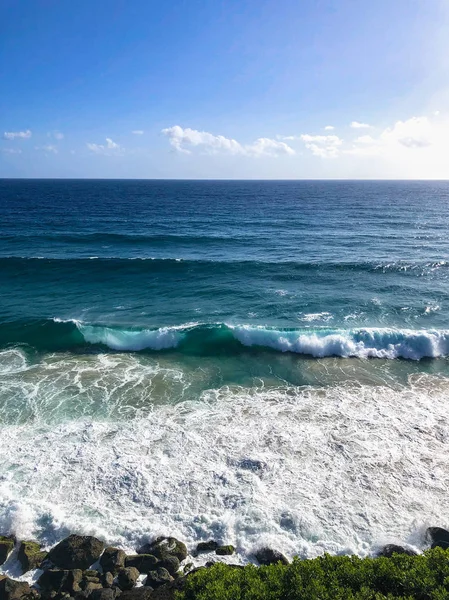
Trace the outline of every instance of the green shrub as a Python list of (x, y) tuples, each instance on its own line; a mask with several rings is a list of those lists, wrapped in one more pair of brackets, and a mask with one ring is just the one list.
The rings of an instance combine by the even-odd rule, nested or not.
[(391, 559), (382, 557), (361, 559), (354, 556), (333, 556), (327, 555), (311, 560), (300, 560), (295, 558), (289, 566), (280, 564), (257, 567), (250, 565), (240, 568), (218, 563), (209, 568), (199, 570), (187, 578), (185, 589), (177, 594), (177, 600), (394, 600), (449, 600), (449, 551), (436, 548), (418, 556), (409, 556), (395, 553)]

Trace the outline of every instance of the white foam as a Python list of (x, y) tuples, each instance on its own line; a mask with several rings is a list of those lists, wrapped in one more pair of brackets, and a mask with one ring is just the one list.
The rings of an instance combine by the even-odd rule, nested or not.
[(449, 330), (415, 330), (384, 328), (371, 328), (348, 330), (333, 330), (301, 331), (268, 329), (263, 327), (245, 326), (231, 326), (234, 336), (243, 344), (247, 346), (266, 346), (284, 352), (291, 352), (319, 357), (334, 356), (368, 358), (404, 358), (416, 360), (426, 357), (435, 358), (449, 355)]
[(179, 329), (174, 327), (167, 327), (154, 330), (135, 330), (115, 329), (106, 327), (83, 325), (85, 324), (77, 323), (78, 328), (83, 335), (86, 341), (93, 344), (105, 344), (110, 348), (115, 350), (130, 351), (137, 351), (145, 349), (161, 350), (176, 347), (181, 340), (183, 336)]
[(325, 322), (329, 321), (333, 319), (333, 316), (328, 312), (322, 312), (318, 313), (308, 313), (304, 314), (301, 318), (301, 320), (308, 322), (319, 321)]
[[(324, 389), (281, 387), (272, 389), (229, 387), (204, 392), (198, 401), (156, 406), (142, 403), (132, 418), (126, 412), (122, 418), (78, 419), (56, 423), (47, 421), (43, 410), (25, 425), (3, 425), (0, 440), (0, 532), (13, 531), (22, 538), (36, 538), (49, 546), (70, 532), (91, 533), (131, 551), (144, 538), (167, 533), (185, 540), (191, 550), (200, 539), (215, 539), (236, 545), (239, 555), (231, 560), (249, 560), (254, 549), (261, 544), (269, 544), (290, 556), (312, 557), (325, 552), (367, 554), (381, 542), (395, 540), (422, 545), (419, 533), (426, 524), (448, 526), (447, 499), (449, 432), (447, 404), (449, 385), (446, 379), (423, 376), (412, 381), (410, 387), (396, 390), (380, 386), (342, 385)], [(59, 409), (70, 409), (71, 399), (66, 397)], [(116, 366), (118, 380), (122, 371)], [(115, 401), (120, 402), (119, 389)]]
[(11, 349), (0, 351), (0, 375), (12, 374), (28, 369), (27, 361), (26, 357), (22, 351), (16, 348)]

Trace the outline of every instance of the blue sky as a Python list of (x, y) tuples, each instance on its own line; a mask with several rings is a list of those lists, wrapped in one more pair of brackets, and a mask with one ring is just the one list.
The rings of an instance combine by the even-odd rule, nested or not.
[(0, 0), (0, 177), (277, 178), (449, 178), (447, 143), (449, 135), (449, 0), (198, 0), (158, 2), (139, 0), (76, 0)]

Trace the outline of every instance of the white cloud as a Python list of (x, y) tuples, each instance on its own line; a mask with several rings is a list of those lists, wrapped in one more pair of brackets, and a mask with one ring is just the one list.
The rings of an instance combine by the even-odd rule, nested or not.
[(95, 153), (105, 155), (107, 156), (117, 154), (122, 154), (123, 149), (120, 145), (115, 142), (110, 138), (106, 138), (106, 144), (102, 144), (88, 143), (86, 144), (89, 150)]
[(0, 152), (2, 152), (6, 154), (21, 154), (22, 152), (22, 150), (21, 149), (7, 148), (0, 148)]
[(143, 135), (144, 133), (144, 131), (142, 130), (133, 130), (131, 133), (135, 135)]
[(29, 130), (25, 130), (27, 131), (11, 132), (4, 132), (3, 137), (3, 138), (7, 140), (22, 139), (28, 139), (32, 136), (32, 132)]
[(64, 139), (64, 134), (58, 131), (47, 132), (47, 137), (52, 137), (57, 140), (61, 140)]
[(371, 144), (375, 143), (375, 141), (373, 137), (369, 135), (363, 135), (365, 136), (361, 136), (355, 139), (354, 142), (358, 144)]
[(340, 147), (343, 143), (342, 139), (335, 135), (316, 135), (304, 134), (299, 137), (305, 144), (306, 148), (310, 150), (313, 155), (323, 158), (335, 158), (339, 155)]
[(221, 135), (215, 135), (205, 131), (200, 131), (189, 128), (184, 129), (177, 125), (172, 127), (163, 129), (162, 132), (168, 138), (171, 145), (176, 151), (183, 153), (190, 154), (192, 148), (198, 147), (209, 153), (215, 153), (222, 152), (235, 155), (241, 155), (257, 157), (264, 156), (295, 155), (295, 151), (284, 142), (268, 138), (259, 138), (251, 144), (244, 145), (234, 139), (227, 138)]
[(327, 131), (331, 131), (335, 129), (335, 127), (331, 125), (328, 125), (324, 127), (324, 130)]
[(371, 164), (377, 176), (384, 176), (386, 172), (391, 176), (401, 178), (444, 179), (449, 178), (449, 164), (447, 158), (447, 150), (449, 138), (449, 115), (436, 115), (434, 113), (430, 116), (420, 116), (398, 121), (391, 126), (385, 129), (376, 137), (364, 136), (355, 139), (353, 145), (342, 152), (364, 161), (364, 169)]
[(366, 123), (356, 121), (352, 121), (350, 124), (350, 127), (356, 129), (367, 129), (372, 128), (372, 126)]
[(36, 146), (35, 145), (35, 150), (53, 153), (56, 154), (58, 153), (58, 150), (56, 146), (52, 145), (48, 144), (50, 145)]

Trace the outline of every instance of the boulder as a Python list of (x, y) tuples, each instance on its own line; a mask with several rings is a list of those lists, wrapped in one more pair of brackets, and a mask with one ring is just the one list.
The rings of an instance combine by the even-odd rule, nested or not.
[(107, 547), (101, 556), (100, 560), (100, 564), (104, 572), (108, 571), (115, 574), (121, 569), (125, 567), (125, 563), (126, 555), (124, 551), (120, 549), (112, 547)]
[(24, 582), (16, 581), (7, 577), (3, 577), (0, 581), (0, 596), (1, 600), (30, 600), (35, 597), (35, 595), (30, 587), (28, 583)]
[(114, 580), (114, 575), (110, 572), (105, 572), (102, 577), (102, 581), (103, 587), (107, 588), (111, 588), (113, 584)]
[(114, 589), (110, 588), (104, 588), (102, 589), (97, 589), (92, 591), (89, 597), (92, 600), (115, 600), (122, 592), (117, 588)]
[(138, 570), (134, 567), (125, 567), (119, 571), (117, 578), (117, 584), (121, 590), (128, 590), (132, 589), (135, 585), (140, 574)]
[(218, 546), (215, 551), (216, 554), (222, 556), (226, 556), (234, 554), (235, 550), (234, 546), (230, 545), (225, 545), (221, 546)]
[(265, 547), (258, 550), (255, 554), (255, 556), (260, 565), (266, 565), (275, 564), (279, 562), (285, 565), (289, 564), (288, 560), (283, 554), (276, 550), (266, 547)]
[(0, 565), (2, 565), (6, 560), (8, 556), (14, 548), (15, 544), (15, 538), (12, 536), (0, 536)]
[(22, 541), (20, 545), (18, 555), (18, 559), (22, 567), (23, 573), (38, 568), (47, 555), (46, 551), (42, 551), (41, 546), (37, 542), (31, 541)]
[(167, 583), (155, 589), (151, 597), (151, 600), (175, 600), (179, 597), (177, 592), (182, 590), (185, 586), (186, 578), (181, 578), (171, 583)]
[(81, 536), (73, 534), (63, 540), (48, 552), (47, 558), (52, 564), (62, 569), (86, 569), (100, 558), (104, 546), (103, 542), (92, 536)]
[(129, 590), (123, 591), (120, 596), (120, 600), (153, 600), (153, 592), (152, 588), (148, 587), (139, 587)]
[(173, 577), (170, 574), (166, 569), (162, 567), (158, 567), (158, 568), (150, 572), (147, 577), (145, 581), (145, 586), (149, 586), (155, 589), (165, 584), (170, 583), (174, 581)]
[(81, 591), (81, 584), (83, 576), (83, 572), (79, 569), (69, 570), (49, 569), (44, 571), (37, 581), (43, 597), (48, 598), (52, 597), (54, 593), (60, 593), (65, 592), (71, 595), (75, 594)]
[(415, 556), (417, 553), (411, 549), (401, 546), (393, 544), (388, 544), (382, 548), (378, 554), (378, 556), (390, 558), (395, 554), (404, 554), (410, 556)]
[(173, 556), (170, 556), (165, 559), (161, 560), (158, 564), (157, 567), (165, 568), (169, 573), (169, 574), (173, 576), (179, 571), (180, 567), (180, 562), (177, 557)]
[(139, 572), (148, 574), (147, 573), (154, 569), (159, 560), (158, 558), (151, 554), (138, 554), (134, 555), (130, 555), (126, 557), (125, 562), (125, 567), (132, 567), (136, 568)]
[(93, 582), (86, 582), (83, 587), (82, 592), (84, 593), (85, 597), (90, 597), (93, 591), (102, 590), (103, 586), (99, 583)]
[(206, 553), (213, 552), (217, 549), (219, 545), (216, 541), (210, 540), (210, 541), (198, 543), (197, 547), (196, 548), (196, 553), (200, 554), (201, 553)]
[(431, 543), (431, 548), (441, 547), (441, 548), (445, 549), (449, 548), (449, 531), (439, 527), (429, 527), (426, 532), (426, 537)]
[(181, 563), (187, 556), (187, 549), (184, 543), (172, 537), (159, 537), (154, 542), (146, 544), (136, 551), (139, 554), (152, 554), (161, 561), (170, 556), (175, 556)]

